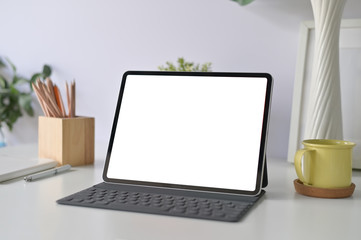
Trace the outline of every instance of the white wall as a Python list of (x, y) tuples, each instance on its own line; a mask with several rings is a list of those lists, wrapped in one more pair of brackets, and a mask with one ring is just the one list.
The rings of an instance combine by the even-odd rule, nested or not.
[[(275, 79), (268, 152), (268, 156), (286, 158), (287, 153), (293, 86), (297, 52), (299, 25), (301, 21), (313, 19), (310, 0), (257, 0), (248, 6), (242, 7), (229, 0), (94, 0), (0, 0), (0, 55), (9, 57), (17, 66), (20, 73), (26, 76), (40, 70), (45, 62), (53, 67), (52, 79), (62, 87), (65, 81), (77, 80), (77, 114), (96, 117), (96, 141), (108, 142), (121, 76), (127, 70), (156, 70), (158, 66), (169, 60), (173, 61), (182, 56), (191, 61), (203, 63), (209, 61), (213, 63), (213, 71), (259, 71), (271, 73)], [(24, 117), (15, 126), (14, 132), (8, 136), (9, 144), (37, 141), (37, 119)], [(344, 18), (361, 18), (361, 0), (349, 0), (345, 6)], [(42, 113), (37, 104), (37, 112)]]

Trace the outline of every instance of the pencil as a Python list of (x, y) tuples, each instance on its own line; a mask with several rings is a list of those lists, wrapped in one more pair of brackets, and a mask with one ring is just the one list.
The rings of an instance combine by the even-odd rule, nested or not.
[(66, 81), (66, 92), (67, 96), (68, 110), (68, 117), (71, 117), (72, 110), (71, 103), (71, 99), (69, 89), (68, 83)]
[(40, 96), (40, 93), (37, 91), (39, 91), (37, 87), (36, 87), (34, 83), (32, 83), (32, 86), (36, 94), (38, 100), (43, 111), (45, 116), (49, 117), (50, 116), (48, 111), (46, 107), (44, 102)]
[(57, 86), (55, 84), (54, 87), (54, 93), (57, 104), (62, 114), (62, 117), (66, 117), (66, 113), (63, 102), (61, 94)]

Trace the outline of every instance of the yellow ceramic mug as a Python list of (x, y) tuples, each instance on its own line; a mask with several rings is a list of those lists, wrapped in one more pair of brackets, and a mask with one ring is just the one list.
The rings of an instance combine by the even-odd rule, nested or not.
[(304, 149), (297, 150), (294, 161), (296, 172), (300, 181), (307, 185), (323, 188), (339, 188), (351, 186), (352, 170), (352, 150), (355, 145), (356, 144), (348, 141), (319, 139), (303, 140)]

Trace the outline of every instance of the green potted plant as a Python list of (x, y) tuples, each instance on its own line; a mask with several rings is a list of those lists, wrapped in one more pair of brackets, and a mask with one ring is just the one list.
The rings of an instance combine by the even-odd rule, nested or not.
[(246, 5), (254, 1), (252, 0), (233, 0), (231, 1), (237, 2), (241, 5), (244, 6), (242, 5)]
[(29, 79), (19, 75), (16, 66), (7, 58), (0, 58), (0, 147), (5, 145), (5, 140), (2, 128), (6, 125), (10, 131), (13, 129), (13, 126), (19, 117), (23, 116), (24, 111), (29, 116), (34, 116), (34, 111), (32, 105), (32, 97), (31, 95), (33, 91), (31, 84), (33, 82), (38, 78), (45, 79), (51, 75), (51, 67), (44, 64), (42, 72), (34, 73), (30, 79)]
[(174, 71), (193, 72), (211, 72), (211, 65), (213, 65), (209, 62), (205, 63), (201, 65), (199, 64), (195, 64), (192, 62), (188, 62), (183, 58), (178, 58), (177, 63), (178, 64), (177, 66), (171, 62), (168, 61), (166, 62), (166, 66), (159, 66), (158, 69), (162, 71)]

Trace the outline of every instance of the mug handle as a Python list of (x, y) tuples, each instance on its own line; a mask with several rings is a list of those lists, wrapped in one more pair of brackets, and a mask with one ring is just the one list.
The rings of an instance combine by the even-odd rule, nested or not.
[(300, 149), (299, 151), (298, 149), (295, 155), (294, 162), (297, 175), (300, 181), (304, 182), (302, 183), (310, 184), (305, 178), (302, 172), (302, 158), (304, 154), (304, 153), (308, 152), (315, 151), (314, 149)]

